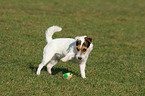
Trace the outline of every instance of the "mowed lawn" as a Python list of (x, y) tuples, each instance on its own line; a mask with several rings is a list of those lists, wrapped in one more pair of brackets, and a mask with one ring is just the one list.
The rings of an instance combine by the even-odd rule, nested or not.
[[(0, 96), (61, 96), (145, 96), (145, 0), (0, 0)], [(53, 74), (51, 75), (47, 72), (46, 67), (43, 68), (40, 76), (36, 76), (36, 71), (42, 59), (43, 49), (46, 44), (45, 37), (45, 33), (46, 29), (53, 25), (57, 25), (63, 28), (62, 32), (53, 34), (53, 38), (74, 38), (77, 36), (86, 35), (89, 37), (93, 38), (93, 42), (94, 46), (93, 50), (89, 56), (87, 63), (86, 72), (86, 79), (82, 79), (80, 75), (79, 64), (75, 64), (71, 62), (65, 62), (67, 63), (60, 62), (52, 68)], [(72, 72), (73, 75), (72, 79), (68, 80), (63, 79), (63, 74), (67, 72)]]

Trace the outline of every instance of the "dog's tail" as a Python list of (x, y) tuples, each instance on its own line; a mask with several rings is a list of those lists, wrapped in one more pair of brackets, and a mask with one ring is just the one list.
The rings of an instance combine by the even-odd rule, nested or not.
[(49, 42), (52, 40), (52, 35), (56, 32), (58, 32), (62, 30), (62, 28), (58, 26), (51, 26), (53, 27), (49, 27), (46, 31), (46, 41)]

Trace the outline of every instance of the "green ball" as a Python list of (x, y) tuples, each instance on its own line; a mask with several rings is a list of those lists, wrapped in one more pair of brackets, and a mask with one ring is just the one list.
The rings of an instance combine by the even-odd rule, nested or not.
[(72, 78), (72, 73), (68, 72), (70, 73), (67, 73), (63, 74), (63, 76), (64, 78), (70, 80), (68, 79)]

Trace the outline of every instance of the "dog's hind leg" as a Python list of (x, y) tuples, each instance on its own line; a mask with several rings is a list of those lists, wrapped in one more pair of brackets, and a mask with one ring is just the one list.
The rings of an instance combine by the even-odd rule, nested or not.
[(47, 66), (47, 70), (51, 75), (52, 71), (51, 73), (51, 68), (58, 63), (58, 60), (51, 60), (51, 61)]
[[(40, 75), (40, 72), (43, 67), (51, 60), (54, 55), (52, 52), (44, 52), (43, 59), (41, 63), (40, 65), (39, 63), (39, 66), (37, 70), (37, 73), (35, 74)], [(45, 54), (48, 53), (50, 54)]]
[(49, 62), (49, 60), (45, 61), (43, 59), (40, 65), (39, 63), (39, 66), (37, 70), (37, 73), (35, 74), (40, 75), (40, 72), (43, 67)]

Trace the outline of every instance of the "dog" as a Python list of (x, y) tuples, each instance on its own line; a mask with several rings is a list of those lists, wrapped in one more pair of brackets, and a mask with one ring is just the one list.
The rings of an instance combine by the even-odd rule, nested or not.
[(43, 59), (37, 70), (36, 74), (39, 75), (42, 68), (50, 61), (50, 62), (47, 66), (47, 70), (51, 75), (51, 68), (55, 65), (61, 60), (63, 62), (72, 61), (80, 64), (80, 68), (81, 76), (82, 78), (86, 78), (85, 73), (85, 69), (87, 60), (89, 55), (93, 48), (93, 45), (92, 38), (86, 37), (88, 36), (78, 36), (74, 38), (76, 39), (70, 38), (62, 38), (52, 39), (52, 35), (56, 32), (60, 32), (62, 29), (61, 27), (57, 26), (51, 26), (53, 27), (49, 27), (46, 31), (46, 38), (47, 44), (44, 48), (43, 53)]

